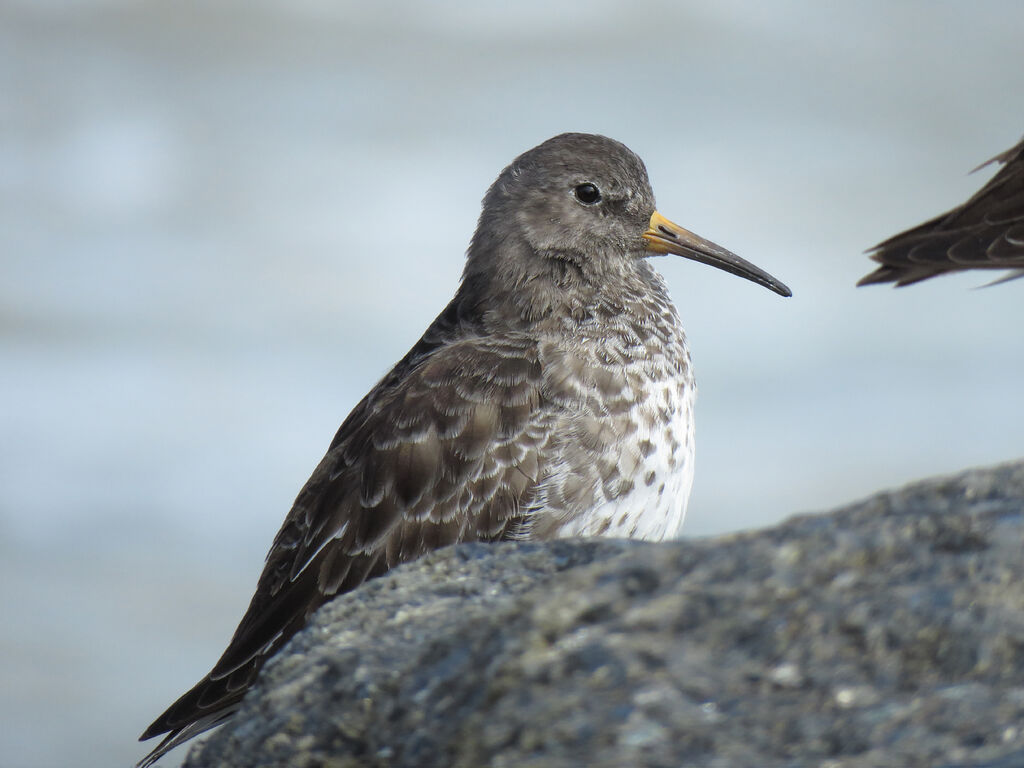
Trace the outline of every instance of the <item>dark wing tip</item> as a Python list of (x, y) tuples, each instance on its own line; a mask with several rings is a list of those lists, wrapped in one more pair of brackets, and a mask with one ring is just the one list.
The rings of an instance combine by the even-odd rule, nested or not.
[(1024, 265), (1024, 259), (1014, 252), (1008, 257), (1003, 253), (992, 252), (992, 243), (1008, 243), (1011, 253), (1016, 247), (1012, 228), (1024, 215), (1024, 140), (1015, 146), (991, 159), (978, 168), (997, 162), (1003, 167), (966, 202), (942, 215), (891, 237), (867, 251), (871, 258), (882, 266), (858, 281), (857, 286), (893, 282), (898, 287), (912, 284), (938, 275), (972, 269), (1014, 269)]

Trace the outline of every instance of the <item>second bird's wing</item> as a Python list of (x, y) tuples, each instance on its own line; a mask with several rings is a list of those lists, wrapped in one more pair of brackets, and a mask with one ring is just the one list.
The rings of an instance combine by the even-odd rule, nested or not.
[(858, 285), (893, 282), (898, 286), (908, 285), (943, 273), (972, 269), (1024, 269), (1024, 141), (988, 162), (1001, 162), (1003, 166), (989, 182), (965, 203), (944, 214), (884, 241), (870, 250), (871, 258), (882, 265), (859, 281)]

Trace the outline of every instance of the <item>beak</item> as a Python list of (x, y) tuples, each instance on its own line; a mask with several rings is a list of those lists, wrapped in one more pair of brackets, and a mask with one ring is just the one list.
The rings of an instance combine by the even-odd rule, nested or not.
[(784, 297), (789, 297), (793, 294), (787, 286), (766, 272), (731, 252), (679, 226), (655, 211), (650, 220), (648, 229), (642, 234), (647, 251), (658, 254), (674, 254), (718, 268), (754, 282)]

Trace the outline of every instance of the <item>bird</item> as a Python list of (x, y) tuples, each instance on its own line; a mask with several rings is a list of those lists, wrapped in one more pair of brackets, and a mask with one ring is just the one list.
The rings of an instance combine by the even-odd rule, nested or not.
[(963, 204), (937, 217), (888, 239), (869, 250), (870, 258), (882, 265), (858, 281), (857, 286), (892, 282), (899, 288), (939, 275), (974, 269), (1012, 270), (991, 285), (1024, 276), (1024, 138), (1019, 143), (975, 169), (999, 162), (1002, 166), (991, 180)]
[(145, 768), (171, 749), (232, 716), (261, 668), (326, 601), (429, 551), (459, 542), (606, 536), (659, 540), (675, 536), (682, 524), (693, 479), (695, 387), (686, 337), (664, 281), (647, 257), (674, 254), (730, 272), (786, 297), (793, 295), (785, 284), (733, 253), (671, 222), (658, 212), (643, 161), (623, 144), (599, 135), (568, 133), (550, 139), (514, 159), (486, 192), (457, 293), (411, 349), (350, 412), (298, 496), (270, 548), (253, 597), (225, 651), (209, 673), (161, 714), (139, 738), (165, 737), (138, 765)]

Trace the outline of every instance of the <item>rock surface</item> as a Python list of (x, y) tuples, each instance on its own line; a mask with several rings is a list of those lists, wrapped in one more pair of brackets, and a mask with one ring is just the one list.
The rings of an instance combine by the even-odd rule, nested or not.
[(809, 766), (835, 768), (891, 766), (1024, 767), (1024, 462), (919, 483), (827, 514), (798, 517), (774, 528), (713, 539), (656, 544), (596, 540), (462, 546), (437, 552), (333, 601), (271, 663), (235, 718), (190, 752), (185, 766), (511, 766)]

